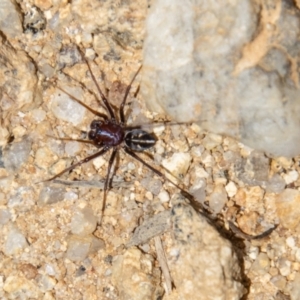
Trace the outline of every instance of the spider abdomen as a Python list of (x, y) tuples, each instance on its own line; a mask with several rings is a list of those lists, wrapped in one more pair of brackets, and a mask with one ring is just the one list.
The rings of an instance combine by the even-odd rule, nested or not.
[(153, 134), (147, 132), (140, 129), (131, 129), (133, 130), (128, 130), (125, 134), (125, 139), (124, 139), (126, 146), (135, 151), (143, 151), (150, 148), (154, 146), (156, 142), (156, 140)]

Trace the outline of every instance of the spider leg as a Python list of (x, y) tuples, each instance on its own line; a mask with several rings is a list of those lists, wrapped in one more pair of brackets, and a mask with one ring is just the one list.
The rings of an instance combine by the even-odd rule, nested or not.
[[(111, 169), (116, 156), (116, 154), (118, 150), (118, 148), (114, 148), (110, 158), (109, 161), (108, 165), (107, 174), (104, 185), (103, 195), (102, 210), (102, 216), (103, 218), (105, 207), (107, 194), (108, 188), (108, 184), (109, 182)], [(101, 221), (100, 222), (101, 224)]]
[(126, 102), (127, 97), (131, 88), (132, 84), (134, 81), (136, 77), (140, 71), (142, 67), (142, 65), (141, 65), (135, 74), (130, 83), (127, 87), (125, 93), (123, 100), (120, 106), (120, 112), (119, 110), (120, 115), (120, 119), (121, 123), (125, 124), (125, 120), (124, 109)]
[(99, 151), (94, 154), (87, 157), (74, 164), (73, 164), (69, 167), (60, 172), (54, 176), (46, 180), (38, 182), (38, 183), (50, 181), (58, 177), (67, 172), (72, 170), (76, 167), (88, 162), (91, 160), (95, 159), (97, 157), (101, 156), (107, 152), (110, 148), (111, 147), (104, 147)]
[(149, 123), (144, 123), (136, 125), (126, 126), (125, 129), (128, 130), (136, 129), (149, 130), (153, 130), (153, 128), (163, 126), (169, 126), (186, 125), (190, 125), (194, 122), (172, 122), (167, 121), (163, 122), (159, 122)]
[(207, 214), (211, 214), (213, 212), (211, 212), (206, 208), (196, 201), (192, 195), (182, 188), (177, 184), (171, 180), (167, 178), (164, 174), (155, 168), (153, 167), (141, 158), (134, 152), (129, 149), (130, 148), (124, 147), (124, 151), (135, 159), (142, 163), (144, 165), (160, 177), (165, 181), (169, 182), (181, 191), (182, 195), (187, 198), (190, 202), (190, 203), (196, 211), (201, 211)]
[[(164, 174), (150, 165), (128, 148), (124, 147), (125, 152), (140, 162), (147, 167), (152, 171), (159, 176), (164, 180), (169, 182), (179, 189), (184, 197), (186, 197), (190, 202), (190, 203), (195, 210), (200, 212), (205, 215), (205, 216), (213, 225), (214, 218), (211, 217), (212, 212), (208, 209), (204, 207), (194, 199), (194, 197), (189, 193), (171, 180), (167, 178)], [(254, 236), (249, 235), (244, 233), (231, 222), (229, 222), (229, 226), (233, 233), (237, 234), (236, 235), (248, 240), (255, 239), (260, 239), (267, 236), (274, 230), (277, 228), (277, 225), (269, 229), (261, 234)]]
[(108, 100), (101, 90), (93, 73), (89, 64), (82, 51), (79, 49), (80, 52), (83, 60), (84, 60), (87, 65), (92, 78), (100, 95), (102, 100), (110, 115), (111, 119), (115, 120), (115, 114)]
[(254, 236), (252, 235), (247, 234), (243, 232), (237, 227), (235, 226), (233, 222), (229, 221), (228, 223), (231, 230), (235, 235), (242, 238), (246, 240), (254, 240), (261, 239), (271, 234), (278, 226), (278, 224), (276, 224), (271, 228), (260, 234)]
[(67, 141), (76, 141), (81, 143), (92, 144), (90, 145), (95, 145), (93, 141), (86, 140), (80, 139), (63, 138), (59, 138), (54, 136), (48, 135), (47, 136), (49, 137), (56, 140)]
[(72, 95), (62, 88), (57, 85), (56, 84), (56, 88), (57, 88), (67, 95), (73, 100), (81, 105), (87, 109), (95, 115), (101, 117), (105, 119), (107, 119), (107, 117), (103, 114), (102, 114), (97, 111), (93, 109), (77, 98)]

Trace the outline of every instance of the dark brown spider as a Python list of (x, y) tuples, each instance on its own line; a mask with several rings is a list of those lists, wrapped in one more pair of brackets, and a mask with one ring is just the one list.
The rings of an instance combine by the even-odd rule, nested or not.
[(138, 156), (135, 152), (142, 152), (154, 146), (156, 142), (156, 140), (153, 134), (143, 130), (138, 126), (131, 127), (127, 126), (124, 111), (126, 101), (132, 85), (142, 66), (140, 66), (125, 91), (124, 97), (117, 113), (114, 111), (107, 98), (103, 93), (99, 86), (88, 62), (82, 53), (82, 59), (86, 62), (87, 66), (109, 116), (105, 116), (97, 111), (88, 106), (80, 100), (70, 94), (59, 86), (56, 87), (66, 94), (71, 98), (86, 108), (99, 118), (92, 121), (90, 125), (90, 130), (88, 133), (89, 140), (73, 139), (64, 138), (59, 140), (68, 140), (91, 144), (100, 150), (65, 169), (54, 176), (44, 181), (50, 181), (55, 179), (65, 173), (72, 170), (76, 167), (88, 162), (103, 155), (112, 149), (112, 152), (108, 164), (107, 174), (104, 185), (102, 208), (102, 215), (103, 215), (105, 207), (107, 193), (111, 175), (111, 169), (117, 153), (121, 149), (148, 168), (164, 180), (170, 182), (189, 198), (193, 197), (174, 182), (166, 177), (165, 175)]
[[(54, 176), (44, 181), (51, 181), (63, 174), (74, 169), (74, 168), (103, 155), (112, 149), (112, 152), (108, 164), (107, 174), (104, 185), (102, 208), (102, 217), (104, 212), (109, 181), (111, 174), (111, 169), (117, 153), (121, 149), (148, 168), (165, 181), (169, 182), (179, 189), (184, 196), (188, 199), (193, 208), (205, 215), (209, 221), (215, 220), (211, 215), (211, 211), (197, 202), (191, 194), (174, 182), (166, 177), (165, 175), (138, 156), (135, 152), (142, 152), (154, 146), (156, 142), (154, 135), (143, 130), (138, 126), (133, 127), (127, 126), (124, 111), (126, 101), (132, 85), (142, 66), (140, 66), (127, 87), (117, 115), (100, 88), (93, 73), (89, 64), (81, 52), (81, 55), (87, 66), (109, 116), (105, 116), (97, 111), (88, 106), (80, 100), (76, 98), (60, 87), (57, 87), (71, 98), (86, 108), (99, 118), (91, 122), (90, 129), (88, 136), (89, 140), (73, 139), (64, 138), (60, 140), (71, 140), (91, 144), (100, 150), (65, 169)], [(229, 222), (231, 230), (237, 235), (245, 239), (256, 239), (264, 237), (274, 230), (276, 226), (257, 236), (251, 236), (242, 232), (231, 222)]]

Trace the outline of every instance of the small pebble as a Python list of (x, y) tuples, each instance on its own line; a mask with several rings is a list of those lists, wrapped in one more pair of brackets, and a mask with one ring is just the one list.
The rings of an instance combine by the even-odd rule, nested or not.
[(25, 237), (21, 231), (12, 225), (7, 235), (7, 238), (4, 247), (4, 253), (9, 256), (12, 255), (16, 254), (21, 251), (26, 247), (28, 246), (28, 244)]
[(14, 127), (12, 131), (13, 136), (17, 139), (23, 137), (26, 133), (26, 128), (22, 127), (24, 126), (18, 125)]
[(46, 186), (41, 191), (39, 195), (38, 202), (39, 205), (46, 205), (51, 204), (64, 200), (65, 195), (66, 191), (65, 188), (54, 187)]
[(175, 177), (179, 178), (184, 175), (185, 175), (190, 165), (191, 159), (191, 155), (188, 153), (174, 153), (171, 157), (167, 159), (163, 159), (162, 164), (164, 168), (165, 168), (172, 173)]
[(285, 187), (286, 183), (284, 179), (278, 174), (275, 174), (267, 181), (266, 186), (266, 191), (268, 192), (279, 193), (283, 191)]
[(196, 145), (192, 147), (191, 150), (190, 150), (193, 157), (195, 156), (196, 157), (201, 157), (201, 156), (205, 150), (204, 146), (202, 145)]
[(67, 143), (66, 141), (65, 147), (65, 151), (67, 155), (71, 156), (75, 156), (81, 149), (81, 144), (79, 142), (75, 141), (68, 141)]
[(59, 173), (64, 170), (67, 166), (67, 162), (66, 159), (60, 159), (52, 165), (51, 166), (49, 169), (51, 174), (55, 175)]
[(169, 202), (170, 198), (170, 197), (167, 191), (164, 190), (162, 191), (158, 194), (158, 197), (161, 203), (164, 203)]
[(57, 271), (56, 273), (55, 269), (52, 264), (48, 264), (48, 262), (45, 266), (45, 271), (48, 275), (52, 276), (56, 276), (57, 275)]
[(191, 190), (191, 192), (194, 197), (198, 202), (203, 203), (206, 199), (206, 184), (205, 180), (198, 177), (198, 178), (197, 182), (193, 186)]
[(21, 275), (8, 275), (5, 280), (3, 287), (3, 291), (5, 291), (9, 296), (8, 298), (6, 297), (1, 298), (3, 299), (38, 299), (40, 296), (40, 292), (37, 285), (34, 281), (28, 279), (20, 274)]
[[(112, 281), (118, 290), (119, 294), (118, 295), (119, 299), (136, 299), (134, 300), (153, 299), (153, 290), (155, 290), (155, 283), (152, 277), (148, 275), (147, 270), (145, 270), (144, 265), (148, 264), (149, 257), (137, 248), (133, 247), (126, 250), (123, 255), (119, 255), (113, 262), (112, 275)], [(161, 298), (161, 294), (157, 294), (157, 298)], [(153, 263), (150, 259), (149, 264)]]
[(282, 276), (288, 276), (291, 272), (291, 262), (285, 258), (280, 258), (278, 261), (278, 267), (279, 271)]
[(290, 248), (294, 248), (295, 246), (295, 241), (294, 237), (291, 236), (286, 239), (286, 243)]
[(82, 209), (78, 208), (75, 212), (72, 218), (71, 223), (71, 230), (72, 234), (80, 235), (84, 236), (92, 233), (95, 231), (97, 224), (97, 218), (94, 214), (92, 209), (87, 206)]
[(277, 275), (271, 278), (271, 283), (275, 285), (279, 290), (284, 290), (284, 289), (286, 285), (286, 278), (284, 276), (280, 275)]
[(288, 157), (280, 156), (282, 157), (277, 157), (275, 161), (273, 162), (276, 163), (285, 169), (290, 169), (293, 163), (293, 160), (290, 158), (286, 158)]
[(19, 268), (20, 271), (24, 274), (27, 279), (33, 279), (37, 276), (38, 272), (38, 269), (33, 265), (29, 263), (23, 263)]
[(20, 211), (26, 211), (28, 210), (35, 205), (35, 203), (34, 199), (35, 195), (34, 191), (32, 187), (26, 187), (20, 186), (10, 198), (9, 197), (8, 203), (8, 207), (10, 208), (14, 208), (18, 207), (19, 212)]
[(152, 200), (153, 196), (153, 195), (157, 196), (161, 190), (162, 188), (162, 183), (160, 179), (156, 179), (153, 177), (145, 177), (147, 178), (143, 178), (140, 183), (144, 188), (153, 194), (151, 197)]
[(73, 235), (69, 238), (68, 243), (68, 245), (66, 254), (66, 258), (70, 259), (72, 261), (80, 262), (84, 260), (88, 255), (88, 254), (99, 250), (100, 249), (105, 247), (105, 245), (103, 241), (94, 237), (93, 235), (83, 236)]
[(37, 281), (39, 285), (39, 286), (43, 292), (50, 291), (54, 288), (57, 282), (56, 279), (47, 275), (40, 275)]
[(23, 140), (19, 142), (13, 143), (6, 148), (3, 154), (3, 159), (4, 165), (7, 170), (11, 172), (15, 172), (20, 168), (22, 164), (28, 160), (30, 154), (31, 148), (31, 142), (28, 138), (24, 138)]
[(9, 210), (5, 209), (0, 209), (0, 225), (3, 225), (8, 223), (11, 218), (11, 214), (10, 214)]
[(262, 183), (268, 180), (268, 176), (269, 170), (270, 159), (265, 156), (263, 152), (257, 151), (252, 151), (247, 161), (248, 165), (247, 171), (248, 170), (251, 174), (252, 172), (252, 179), (254, 184), (261, 183)]
[(71, 261), (75, 261), (79, 262), (84, 260), (87, 256), (88, 255), (91, 244), (91, 239), (86, 239), (88, 238), (84, 237), (71, 236), (71, 237), (68, 242), (68, 246), (66, 254), (66, 258), (70, 259)]
[(161, 135), (165, 130), (165, 126), (163, 125), (159, 125), (161, 126), (155, 126), (153, 127), (153, 131), (157, 137), (158, 136)]
[(195, 177), (198, 178), (208, 178), (209, 176), (209, 175), (204, 168), (196, 166), (194, 170), (195, 174)]
[(267, 253), (269, 258), (273, 260), (274, 260), (278, 257), (280, 257), (284, 254), (286, 253), (287, 249), (285, 245), (285, 242), (283, 238), (279, 238), (281, 239), (277, 239), (272, 245), (272, 248), (267, 248)]
[(259, 219), (259, 215), (254, 211), (248, 211), (250, 212), (245, 212), (242, 216), (237, 219), (237, 220), (239, 227), (243, 232), (254, 235), (257, 234), (256, 231), (255, 232)]
[(295, 276), (294, 280), (290, 283), (290, 292), (291, 300), (296, 300), (300, 299), (300, 287), (299, 289), (300, 283), (300, 273), (298, 272)]
[(8, 141), (9, 135), (10, 135), (8, 130), (6, 128), (0, 127), (0, 145), (1, 147), (7, 144), (7, 139)]
[(234, 182), (230, 181), (225, 187), (225, 189), (227, 193), (228, 197), (232, 197), (235, 196), (236, 192), (237, 194), (237, 188)]
[(77, 200), (78, 198), (78, 194), (72, 191), (67, 191), (69, 192), (66, 192), (64, 196), (65, 200), (72, 200), (70, 201), (74, 200)]
[(207, 134), (202, 141), (203, 146), (208, 150), (211, 150), (222, 143), (222, 136), (215, 134), (209, 133), (211, 134)]
[(297, 190), (288, 188), (283, 191), (283, 192), (278, 195), (277, 195), (275, 203), (276, 207), (277, 214), (280, 220), (281, 225), (284, 227), (292, 230), (297, 227), (300, 222), (300, 192)]
[(64, 155), (65, 150), (64, 143), (63, 143), (60, 141), (53, 139), (49, 139), (48, 143), (47, 144), (49, 148), (53, 152), (58, 156), (60, 157)]
[(283, 174), (283, 178), (284, 178), (286, 184), (289, 184), (294, 182), (298, 179), (299, 175), (297, 171), (295, 170), (291, 170), (293, 171), (290, 171), (285, 174)]
[(225, 189), (223, 185), (218, 185), (214, 187), (213, 193), (210, 194), (209, 199), (209, 205), (212, 210), (217, 214), (221, 212), (227, 201), (227, 194)]
[(130, 164), (129, 162), (127, 166), (128, 170), (134, 170), (135, 168), (135, 164), (132, 162), (130, 162)]
[(212, 155), (211, 156), (210, 152), (206, 151), (202, 154), (202, 163), (204, 164), (205, 168), (212, 168), (214, 164), (214, 159)]
[(295, 259), (296, 257), (297, 262), (300, 262), (300, 248), (298, 247), (295, 254)]
[(35, 164), (40, 168), (47, 169), (53, 160), (53, 156), (51, 150), (50, 151), (48, 147), (41, 147), (43, 148), (38, 148), (35, 154)]
[(102, 157), (98, 157), (96, 158), (92, 161), (92, 162), (96, 170), (99, 170), (107, 161)]
[(35, 109), (31, 112), (32, 114), (32, 116), (36, 123), (40, 123), (41, 122), (45, 119), (46, 115), (46, 112), (43, 110), (39, 108), (40, 109)]
[(259, 253), (259, 248), (257, 247), (251, 246), (248, 252), (249, 252), (249, 257), (254, 260), (256, 260), (257, 257)]
[(261, 251), (257, 257), (257, 258), (252, 265), (251, 270), (256, 273), (260, 275), (263, 275), (267, 273), (270, 267), (270, 261), (266, 253), (262, 253)]
[[(85, 115), (86, 109), (81, 105), (73, 100), (69, 96), (58, 89), (52, 94), (51, 109), (56, 118), (72, 123), (75, 126), (80, 124), (83, 120)], [(63, 86), (63, 89), (78, 99), (82, 99), (83, 95), (82, 89), (77, 87), (73, 87)]]

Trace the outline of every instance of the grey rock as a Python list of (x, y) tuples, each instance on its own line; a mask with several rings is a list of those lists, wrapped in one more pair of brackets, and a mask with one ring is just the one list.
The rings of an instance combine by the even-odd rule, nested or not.
[(11, 218), (11, 214), (10, 214), (9, 210), (5, 209), (0, 209), (0, 225), (4, 225), (4, 224), (8, 223)]
[(238, 162), (240, 163), (235, 163), (235, 169), (238, 179), (249, 185), (253, 186), (260, 185), (266, 185), (269, 179), (268, 177), (269, 173), (269, 165), (270, 159), (265, 156), (263, 152), (257, 151), (252, 151), (250, 155), (247, 159), (243, 159)]
[(49, 186), (45, 186), (41, 191), (39, 195), (38, 202), (39, 205), (44, 205), (56, 203), (60, 201), (64, 200), (66, 189), (64, 188), (53, 187)]
[(159, 193), (162, 187), (162, 183), (161, 180), (153, 178), (154, 177), (149, 176), (141, 180), (141, 185), (146, 189), (152, 193), (153, 195), (157, 196)]
[(192, 121), (197, 122), (208, 131), (232, 136), (249, 146), (275, 155), (294, 156), (300, 153), (300, 117), (300, 103), (293, 100), (300, 97), (298, 74), (292, 60), (299, 57), (299, 47), (298, 38), (300, 31), (298, 12), (283, 2), (272, 5), (263, 5), (258, 8), (256, 3), (251, 0), (212, 2), (200, 0), (186, 2), (183, 6), (181, 1), (165, 0), (157, 0), (152, 3), (146, 23), (146, 37), (144, 46), (142, 94), (151, 110), (166, 113), (175, 120), (185, 122)]
[(12, 2), (14, 1), (6, 0), (2, 0), (0, 3), (0, 30), (10, 37), (13, 38), (22, 34), (21, 13), (17, 10), (17, 6)]
[(4, 151), (3, 156), (4, 165), (6, 169), (10, 172), (14, 173), (18, 171), (22, 164), (26, 162), (28, 160), (31, 149), (31, 144), (32, 144), (31, 140), (27, 137), (25, 137), (19, 142), (15, 142), (7, 146)]
[(274, 174), (268, 181), (266, 185), (266, 188), (267, 192), (271, 192), (278, 193), (282, 192), (284, 189), (286, 184), (283, 178), (278, 174)]
[(20, 212), (23, 212), (28, 211), (34, 207), (35, 203), (35, 195), (34, 191), (32, 187), (22, 186), (21, 185), (9, 199), (8, 202), (8, 207), (16, 210)]
[(169, 229), (170, 229), (170, 210), (168, 210), (157, 214), (151, 218), (142, 223), (135, 231), (129, 242), (128, 242), (126, 246), (128, 247), (135, 246), (145, 243), (152, 238), (165, 232)]
[[(15, 49), (0, 36), (0, 67), (1, 89), (0, 97), (1, 101), (1, 107), (4, 111), (2, 115), (6, 116), (5, 112), (9, 110), (16, 112), (19, 110), (28, 111), (37, 107), (42, 102), (41, 91), (38, 82), (35, 66), (25, 51)], [(2, 13), (1, 8), (2, 2), (1, 0), (0, 9)], [(8, 24), (11, 26), (11, 19)], [(2, 20), (1, 16), (0, 20)]]
[(76, 209), (76, 210), (72, 218), (71, 225), (71, 232), (74, 234), (80, 235), (84, 236), (92, 233), (95, 231), (97, 224), (97, 219), (93, 212), (94, 211), (88, 206), (81, 209), (81, 208)]
[(9, 256), (12, 255), (18, 254), (20, 252), (24, 250), (22, 249), (29, 245), (28, 244), (25, 237), (21, 231), (13, 224), (9, 224), (10, 226), (7, 236), (6, 241), (4, 247), (4, 253)]
[(105, 248), (105, 244), (103, 240), (99, 239), (92, 235), (83, 236), (75, 235), (71, 235), (69, 238), (68, 242), (68, 246), (66, 254), (66, 258), (67, 258), (73, 261), (80, 262), (84, 260), (90, 254), (96, 252), (101, 249)]
[[(69, 122), (76, 126), (82, 122), (85, 115), (86, 110), (83, 106), (71, 99), (71, 97), (60, 90), (56, 89), (52, 96), (51, 109), (56, 118)], [(80, 100), (83, 94), (83, 90), (78, 87), (69, 87), (64, 85), (63, 88), (64, 90)]]

